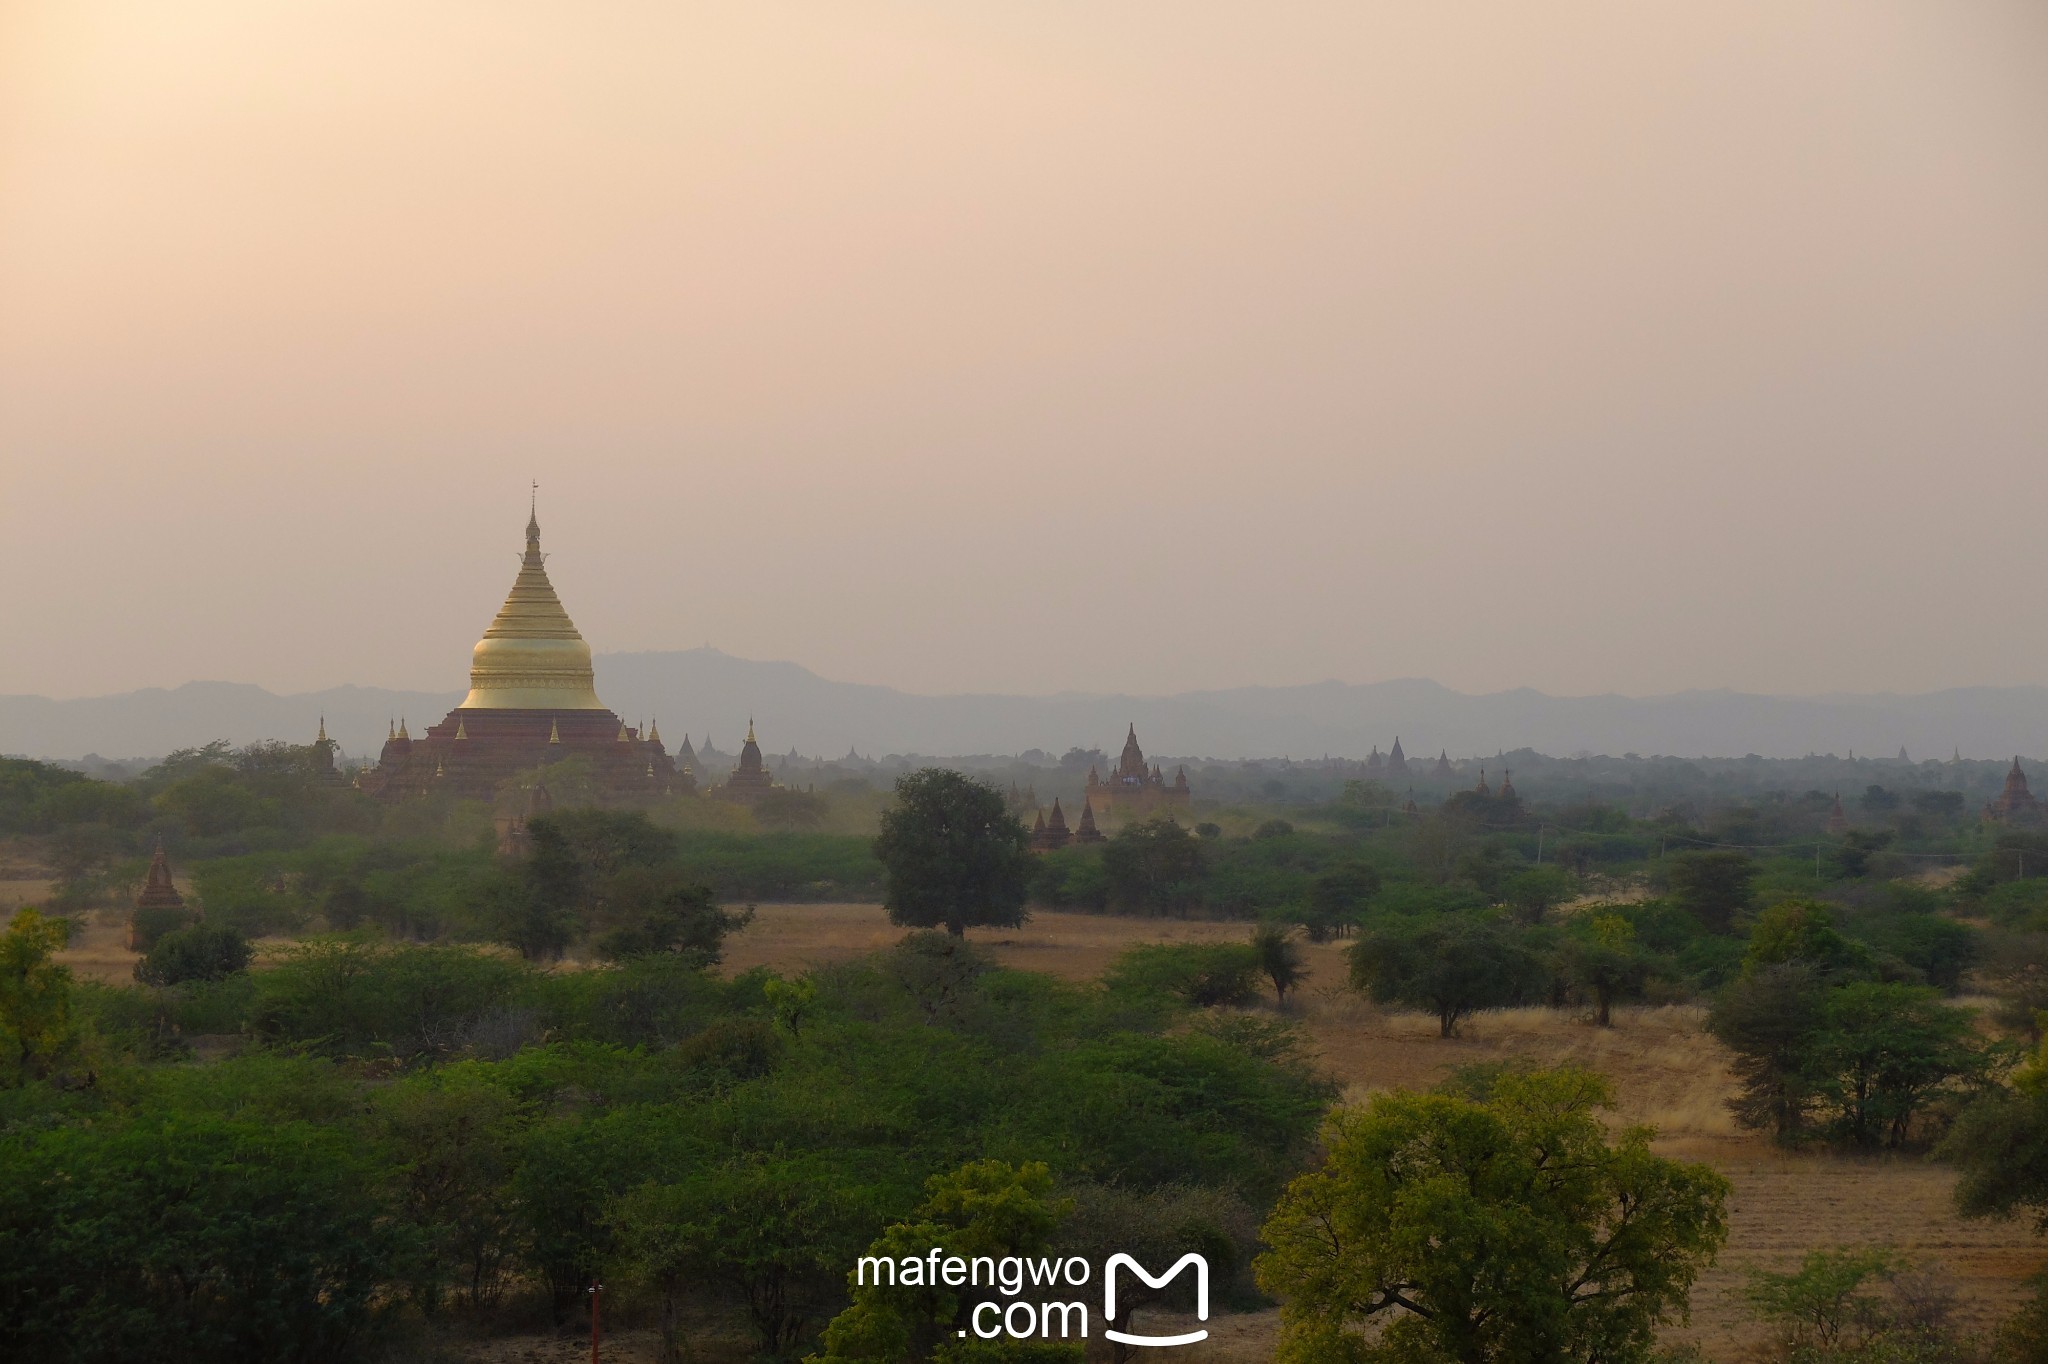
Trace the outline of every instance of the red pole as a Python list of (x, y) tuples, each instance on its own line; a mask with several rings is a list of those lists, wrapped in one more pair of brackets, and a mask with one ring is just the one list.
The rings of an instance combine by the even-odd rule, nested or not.
[(600, 1309), (602, 1289), (601, 1281), (594, 1279), (589, 1291), (591, 1295), (591, 1364), (600, 1364), (600, 1342), (601, 1338)]

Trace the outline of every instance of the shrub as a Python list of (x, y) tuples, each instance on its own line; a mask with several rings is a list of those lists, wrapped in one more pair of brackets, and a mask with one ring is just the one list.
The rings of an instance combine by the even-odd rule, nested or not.
[(1241, 944), (1218, 943), (1212, 944), (1148, 944), (1127, 950), (1108, 968), (1103, 981), (1113, 993), (1167, 997), (1194, 1008), (1255, 1003), (1261, 960), (1254, 947)]
[(164, 988), (190, 981), (216, 981), (247, 969), (253, 950), (240, 932), (229, 926), (203, 922), (162, 936), (133, 968), (136, 981)]
[(330, 1054), (360, 1056), (386, 1052), (404, 1058), (457, 1050), (465, 1043), (468, 1031), (485, 1015), (509, 1003), (534, 977), (522, 963), (469, 948), (449, 946), (396, 946), (349, 939), (314, 940), (287, 950), (273, 968), (258, 974), (252, 1021), (257, 1032), (272, 1038), (306, 1043)]
[(146, 1359), (167, 1364), (215, 1364), (284, 1359), (333, 1364), (366, 1358), (385, 1283), (396, 1277), (403, 1245), (383, 1214), (362, 1148), (345, 1134), (293, 1122), (228, 1121), (198, 1113), (177, 1118), (76, 1126), (0, 1143), (0, 1335), (21, 1358), (94, 1364)]
[(194, 912), (187, 908), (138, 908), (131, 912), (131, 941), (136, 950), (148, 953), (166, 936), (191, 926), (194, 922)]

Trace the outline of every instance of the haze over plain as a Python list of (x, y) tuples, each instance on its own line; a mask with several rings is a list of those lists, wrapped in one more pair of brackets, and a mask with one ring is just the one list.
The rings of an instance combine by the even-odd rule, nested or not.
[(0, 526), (18, 569), (5, 608), (0, 690), (72, 697), (221, 677), (297, 692), (346, 682), (449, 691), (510, 576), (529, 478), (539, 478), (552, 574), (580, 628), (601, 653), (701, 645), (919, 692), (1138, 691), (1427, 676), (1464, 691), (1911, 691), (2048, 678), (2048, 642), (2031, 626), (2048, 437), (2048, 20), (2038, 3), (1408, 4), (943, 6), (191, 4), (18, 3), (0, 10)]

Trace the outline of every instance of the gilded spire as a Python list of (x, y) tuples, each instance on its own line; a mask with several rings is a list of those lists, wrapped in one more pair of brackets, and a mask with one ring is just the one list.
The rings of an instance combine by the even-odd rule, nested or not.
[(458, 720), (458, 728), (454, 737), (457, 740), (466, 740), (468, 737), (466, 731), (466, 721), (460, 718)]
[(756, 742), (754, 720), (750, 715), (747, 734), (745, 742), (752, 743)]
[(408, 732), (405, 718), (401, 716), (397, 738), (409, 741), (410, 737)]
[(558, 745), (561, 741), (559, 733), (558, 722), (551, 720), (550, 736), (548, 740), (549, 744), (554, 744)]
[(326, 744), (328, 741), (324, 726), (324, 713), (319, 718), (319, 728), (316, 740), (316, 744)]
[(661, 743), (658, 728), (658, 716), (651, 721), (648, 731), (647, 737), (649, 741), (658, 745)]
[(521, 565), (509, 595), (472, 653), (471, 691), (460, 706), (464, 709), (604, 709), (594, 690), (590, 650), (563, 608), (548, 577), (540, 544), (536, 508), (530, 516)]

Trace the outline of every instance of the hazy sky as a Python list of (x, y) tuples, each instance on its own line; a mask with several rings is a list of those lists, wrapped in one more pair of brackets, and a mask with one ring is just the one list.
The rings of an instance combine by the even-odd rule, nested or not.
[(1427, 675), (1464, 690), (1907, 689), (2048, 679), (2048, 6), (2036, 0), (1365, 3), (454, 3), (0, 2), (0, 690), (78, 695), (220, 677), (297, 690), (347, 681), (461, 690), (470, 647), (510, 586), (532, 477), (560, 593), (598, 651), (701, 645), (919, 690), (1139, 690)]

